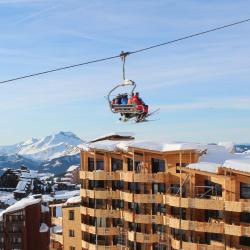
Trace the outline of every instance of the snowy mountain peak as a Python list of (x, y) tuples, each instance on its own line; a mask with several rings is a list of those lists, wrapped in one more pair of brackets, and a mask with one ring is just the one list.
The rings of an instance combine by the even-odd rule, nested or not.
[(51, 135), (45, 137), (40, 139), (32, 138), (24, 142), (17, 144), (9, 146), (0, 147), (0, 155), (11, 155), (16, 154), (24, 156), (33, 160), (40, 160), (38, 161), (50, 160), (58, 157), (67, 155), (67, 153), (72, 146), (76, 146), (85, 142), (71, 132), (62, 132)]

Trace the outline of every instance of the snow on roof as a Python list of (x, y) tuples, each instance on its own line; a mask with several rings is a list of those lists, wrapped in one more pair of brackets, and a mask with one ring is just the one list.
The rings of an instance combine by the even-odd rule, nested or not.
[(22, 172), (21, 174), (21, 178), (33, 179), (38, 177), (38, 172), (33, 170), (28, 171), (30, 172)]
[(52, 196), (48, 195), (42, 195), (42, 201), (45, 202), (49, 202), (54, 200), (54, 198)]
[(24, 209), (25, 208), (28, 206), (36, 204), (40, 202), (42, 200), (40, 199), (36, 199), (32, 197), (26, 197), (28, 198), (24, 198), (12, 205), (2, 212), (2, 215), (6, 213), (9, 213)]
[(236, 144), (234, 142), (228, 141), (224, 141), (226, 142), (219, 142), (218, 145), (221, 146), (225, 147), (228, 152), (233, 152), (235, 148)]
[(80, 190), (76, 190), (72, 191), (60, 192), (60, 193), (55, 195), (54, 198), (54, 199), (59, 200), (66, 200), (72, 197), (80, 195)]
[(40, 227), (39, 232), (42, 233), (48, 232), (49, 228), (47, 225), (48, 224), (42, 223), (41, 223)]
[(74, 171), (74, 170), (79, 168), (81, 166), (75, 165), (71, 165), (67, 170), (67, 172), (71, 172)]
[(234, 159), (226, 160), (223, 165), (223, 167), (233, 169), (239, 171), (246, 172), (250, 172), (250, 157), (244, 157), (246, 158), (238, 159)]
[(18, 183), (15, 191), (19, 191), (18, 192), (22, 191), (26, 191), (30, 183), (30, 180), (20, 180)]
[(217, 163), (222, 165), (225, 161), (229, 159), (235, 159), (244, 157), (240, 154), (236, 154), (228, 152), (228, 151), (225, 147), (217, 145), (206, 145), (206, 152), (200, 157), (199, 161), (202, 162), (210, 162)]
[(216, 173), (218, 168), (220, 165), (216, 163), (206, 162), (200, 162), (198, 163), (192, 163), (187, 166), (187, 168), (203, 171), (214, 173)]
[(104, 141), (100, 142), (91, 143), (88, 145), (82, 145), (82, 149), (88, 151), (91, 149), (110, 151), (118, 151), (116, 150), (128, 151), (129, 148), (138, 148), (146, 150), (165, 152), (171, 151), (184, 150), (197, 150), (201, 151), (206, 149), (205, 145), (197, 143), (177, 142), (168, 143), (151, 141)]
[(81, 196), (80, 195), (78, 196), (72, 197), (67, 200), (66, 203), (67, 204), (74, 204), (82, 202), (81, 201)]
[(46, 206), (41, 204), (41, 212), (44, 213), (49, 212), (49, 207)]

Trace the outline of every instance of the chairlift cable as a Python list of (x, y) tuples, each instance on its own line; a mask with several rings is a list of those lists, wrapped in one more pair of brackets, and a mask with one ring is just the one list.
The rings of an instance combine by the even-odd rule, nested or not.
[(100, 62), (110, 60), (117, 58), (122, 58), (124, 66), (123, 71), (123, 76), (125, 79), (125, 57), (129, 55), (138, 53), (153, 49), (159, 47), (167, 45), (184, 40), (203, 35), (216, 31), (234, 26), (244, 23), (249, 22), (250, 18), (239, 21), (211, 29), (197, 33), (186, 36), (176, 39), (162, 43), (161, 43), (144, 48), (136, 50), (129, 52), (122, 52), (121, 54), (104, 58), (102, 58), (85, 62), (80, 63), (67, 66), (63, 67), (56, 68), (36, 73), (25, 75), (19, 77), (11, 78), (6, 80), (0, 81), (0, 84), (4, 84), (7, 83), (37, 76), (50, 73), (69, 69), (86, 65)]

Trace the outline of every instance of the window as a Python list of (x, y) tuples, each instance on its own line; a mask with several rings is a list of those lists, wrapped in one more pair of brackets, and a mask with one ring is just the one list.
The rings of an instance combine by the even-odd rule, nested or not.
[(74, 211), (73, 210), (69, 210), (69, 220), (74, 220)]
[(104, 170), (104, 161), (99, 159), (96, 160), (96, 165), (95, 167), (94, 160), (94, 158), (90, 158), (89, 156), (88, 161), (88, 171), (94, 171), (95, 169), (96, 166), (96, 171), (97, 170)]
[(114, 190), (118, 190), (116, 189), (120, 190), (123, 190), (124, 186), (124, 182), (122, 181), (112, 181), (112, 189)]
[(119, 159), (112, 158), (111, 161), (112, 171), (122, 170), (123, 168), (123, 161)]
[(250, 213), (244, 212), (243, 211), (240, 215), (240, 221), (243, 222), (250, 223)]
[(165, 172), (165, 161), (163, 160), (152, 158), (152, 162), (151, 160), (152, 166), (152, 173), (163, 172)]
[(69, 237), (75, 237), (75, 231), (70, 229), (69, 232)]
[(103, 180), (89, 180), (89, 189), (93, 189), (92, 190), (95, 188), (105, 188), (105, 184)]
[(250, 237), (247, 237), (244, 236), (240, 237), (240, 245), (250, 246)]
[(245, 199), (250, 199), (250, 184), (244, 183), (240, 183), (240, 198)]
[(209, 180), (205, 180), (204, 194), (206, 194), (202, 196), (205, 198), (210, 198), (210, 196), (222, 196), (222, 185), (216, 183)]
[(75, 250), (77, 249), (73, 246), (71, 246), (70, 245), (69, 250)]
[(133, 164), (133, 160), (129, 158), (127, 159), (128, 167), (128, 171), (133, 171), (133, 170), (137, 172), (139, 171), (140, 165), (140, 161), (135, 161), (134, 167)]

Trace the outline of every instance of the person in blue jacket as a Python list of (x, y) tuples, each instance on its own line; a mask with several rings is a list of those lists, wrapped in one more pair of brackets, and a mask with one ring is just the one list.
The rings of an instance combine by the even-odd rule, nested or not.
[(127, 105), (128, 103), (128, 96), (129, 95), (126, 94), (122, 95), (121, 101), (121, 105)]

